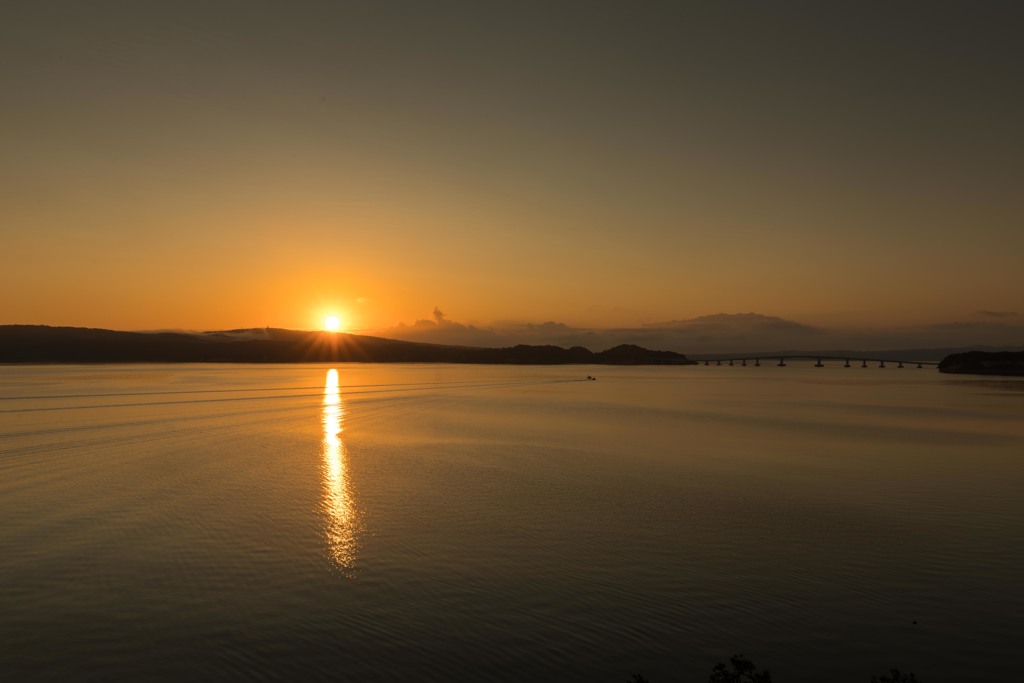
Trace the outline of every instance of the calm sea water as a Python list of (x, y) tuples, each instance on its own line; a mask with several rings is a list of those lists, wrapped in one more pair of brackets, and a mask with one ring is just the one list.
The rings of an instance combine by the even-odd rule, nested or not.
[(1024, 381), (942, 376), (932, 370), (791, 366), (787, 367), (526, 367), (413, 365), (127, 365), (0, 367), (0, 680), (476, 681), (577, 680), (622, 682), (638, 671), (654, 681), (704, 681), (715, 662), (741, 652), (782, 682), (866, 681), (894, 666), (913, 671), (925, 682), (1015, 680), (1024, 623)]

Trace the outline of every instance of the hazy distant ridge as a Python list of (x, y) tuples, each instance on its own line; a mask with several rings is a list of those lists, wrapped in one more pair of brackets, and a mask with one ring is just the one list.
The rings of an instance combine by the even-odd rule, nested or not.
[(482, 348), (419, 343), (353, 334), (287, 330), (274, 328), (195, 333), (175, 332), (128, 332), (86, 328), (21, 325), (0, 326), (0, 363), (91, 362), (424, 362), (503, 364), (694, 364), (685, 355), (669, 351), (655, 351), (625, 343), (598, 353), (580, 346), (571, 347), (518, 345), (504, 348)]

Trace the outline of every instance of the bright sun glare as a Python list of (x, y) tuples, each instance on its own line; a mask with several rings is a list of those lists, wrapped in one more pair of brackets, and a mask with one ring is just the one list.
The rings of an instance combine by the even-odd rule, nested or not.
[(338, 331), (341, 327), (341, 321), (339, 317), (334, 315), (330, 315), (325, 318), (324, 323), (324, 329), (328, 331)]

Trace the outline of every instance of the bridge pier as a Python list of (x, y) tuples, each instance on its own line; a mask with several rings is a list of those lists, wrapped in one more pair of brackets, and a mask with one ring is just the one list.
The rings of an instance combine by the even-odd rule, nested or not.
[(898, 362), (898, 368), (903, 368), (903, 362)]
[(741, 364), (744, 367), (746, 367), (746, 359), (742, 359)]
[(850, 361), (851, 360), (847, 359), (845, 361), (844, 367), (847, 368), (851, 367)]
[(822, 359), (818, 358), (816, 363), (814, 367), (824, 367), (824, 365), (821, 360)]
[(917, 366), (918, 369), (922, 369), (923, 367), (922, 363), (918, 363)]
[(718, 361), (717, 359), (716, 365), (721, 366), (721, 363), (722, 365), (720, 358)]
[(883, 360), (881, 361), (879, 361), (879, 368), (884, 368), (885, 366), (885, 361)]
[(786, 365), (783, 358), (779, 358), (778, 368), (779, 367), (785, 367)]
[(733, 366), (734, 364), (733, 359), (730, 359), (729, 362), (729, 366)]
[(867, 361), (865, 358), (862, 362), (862, 366), (860, 367), (867, 368), (868, 366)]
[(756, 358), (755, 361), (755, 367), (760, 367), (760, 363), (759, 358)]
[(705, 366), (708, 366), (710, 361), (708, 360), (705, 361)]

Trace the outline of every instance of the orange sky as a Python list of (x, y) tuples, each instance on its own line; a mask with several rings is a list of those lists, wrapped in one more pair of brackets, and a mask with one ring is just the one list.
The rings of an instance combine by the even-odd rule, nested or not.
[(275, 3), (253, 3), (244, 15), (191, 2), (124, 7), (61, 2), (7, 7), (0, 18), (0, 76), (8, 94), (0, 114), (0, 289), (0, 322), (138, 329), (314, 328), (332, 311), (347, 318), (350, 329), (370, 331), (429, 316), (435, 306), (466, 323), (558, 321), (586, 327), (621, 327), (726, 312), (754, 311), (815, 324), (861, 327), (962, 320), (981, 310), (1021, 312), (1024, 287), (1022, 211), (1022, 49), (1009, 20), (992, 7), (966, 10), (929, 4), (929, 14), (861, 6), (816, 11), (751, 8), (736, 15), (699, 4), (644, 8), (596, 3), (588, 15), (514, 3), (499, 9), (456, 3), (427, 11), (415, 2), (394, 11), (310, 1), (299, 10)]

